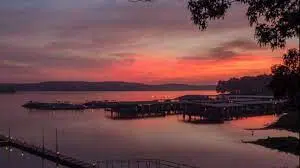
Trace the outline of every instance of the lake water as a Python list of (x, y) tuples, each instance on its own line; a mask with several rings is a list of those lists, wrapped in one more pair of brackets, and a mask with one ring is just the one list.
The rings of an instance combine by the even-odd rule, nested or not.
[[(298, 164), (298, 157), (259, 146), (241, 143), (241, 140), (249, 140), (271, 136), (298, 136), (292, 132), (272, 130), (256, 131), (253, 137), (250, 131), (245, 130), (245, 128), (259, 128), (277, 119), (273, 116), (254, 117), (246, 119), (228, 122), (219, 125), (201, 124), (189, 124), (181, 121), (181, 116), (171, 116), (159, 118), (155, 118), (132, 120), (113, 120), (106, 118), (103, 110), (87, 110), (83, 112), (69, 111), (58, 111), (54, 112), (44, 111), (29, 111), (20, 106), (29, 100), (46, 101), (64, 100), (74, 102), (83, 102), (87, 100), (146, 100), (162, 98), (166, 97), (171, 98), (187, 94), (217, 94), (213, 91), (134, 91), (130, 92), (27, 92), (8, 95), (0, 95), (0, 132), (7, 133), (10, 127), (12, 137), (22, 138), (31, 143), (37, 144), (42, 144), (42, 130), (44, 127), (45, 133), (45, 147), (55, 150), (55, 129), (58, 129), (59, 152), (61, 153), (87, 161), (114, 159), (156, 158), (185, 163), (203, 168), (217, 168), (221, 167), (228, 168), (273, 168), (288, 167), (295, 168)], [(0, 167), (15, 168), (33, 168), (46, 167), (53, 168), (57, 165), (48, 161), (43, 161), (39, 158), (14, 149), (9, 153), (9, 149), (0, 148)]]

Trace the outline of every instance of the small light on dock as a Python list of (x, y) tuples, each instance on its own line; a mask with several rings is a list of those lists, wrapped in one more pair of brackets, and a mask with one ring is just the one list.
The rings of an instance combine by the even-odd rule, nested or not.
[(12, 148), (8, 151), (12, 152), (14, 150)]
[(24, 153), (21, 153), (22, 158), (24, 155)]

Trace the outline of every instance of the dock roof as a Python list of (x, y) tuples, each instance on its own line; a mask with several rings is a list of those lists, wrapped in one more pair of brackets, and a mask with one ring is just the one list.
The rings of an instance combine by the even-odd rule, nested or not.
[(254, 99), (252, 98), (257, 99), (273, 99), (274, 97), (275, 96), (270, 96), (256, 95), (224, 95), (225, 97), (232, 98), (250, 98)]
[(232, 103), (204, 103), (201, 105), (206, 106), (218, 108), (222, 108), (235, 107), (239, 107), (244, 106), (242, 104)]
[(247, 105), (252, 105), (267, 104), (271, 104), (282, 103), (286, 101), (281, 100), (283, 101), (271, 100), (262, 100), (260, 101), (256, 101), (242, 102), (237, 102), (238, 104)]

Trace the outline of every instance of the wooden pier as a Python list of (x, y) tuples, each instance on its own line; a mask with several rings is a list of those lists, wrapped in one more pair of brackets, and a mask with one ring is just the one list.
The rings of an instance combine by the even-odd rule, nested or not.
[(33, 145), (21, 140), (7, 136), (1, 135), (0, 133), (0, 147), (7, 146), (5, 147), (15, 148), (20, 150), (53, 162), (59, 165), (65, 166), (71, 168), (197, 168), (199, 167), (192, 166), (185, 164), (159, 159), (145, 159), (123, 160), (106, 160), (96, 161), (93, 163), (85, 162), (81, 160), (70, 157), (59, 153), (60, 152), (55, 152), (44, 147), (40, 147), (35, 145)]
[(112, 160), (98, 161), (97, 164), (97, 168), (197, 168), (199, 167), (191, 166), (186, 164), (178, 163), (170, 161), (159, 159), (135, 159), (131, 160)]
[(10, 137), (4, 136), (5, 135), (0, 135), (0, 142), (1, 146), (7, 146), (11, 147), (16, 148), (29, 153), (40, 157), (51, 161), (60, 165), (66, 166), (72, 168), (94, 168), (97, 166), (94, 164), (86, 162), (70, 157), (63, 155), (58, 152), (55, 152), (46, 148), (33, 145), (21, 140)]

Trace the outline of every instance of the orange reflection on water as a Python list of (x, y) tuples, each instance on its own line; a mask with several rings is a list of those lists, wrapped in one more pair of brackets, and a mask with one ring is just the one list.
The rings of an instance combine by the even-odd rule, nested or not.
[(267, 115), (265, 116), (249, 117), (250, 118), (240, 119), (233, 122), (230, 122), (231, 125), (242, 128), (261, 128), (274, 122), (278, 119), (278, 117), (274, 115)]

